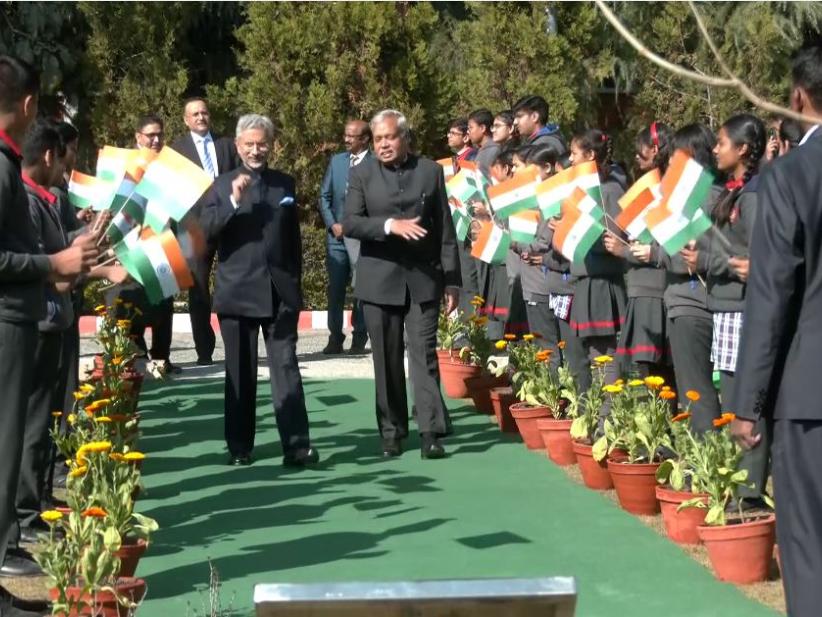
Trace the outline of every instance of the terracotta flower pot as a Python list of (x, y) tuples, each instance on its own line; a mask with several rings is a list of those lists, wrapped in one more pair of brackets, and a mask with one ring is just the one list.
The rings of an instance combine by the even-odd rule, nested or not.
[(449, 351), (445, 350), (437, 350), (439, 364), (440, 378), (446, 395), (450, 398), (468, 398), (468, 390), (465, 379), (478, 376), (482, 370), (480, 366), (465, 363), (455, 356), (451, 356)]
[(716, 526), (698, 526), (698, 533), (708, 552), (716, 577), (720, 580), (738, 584), (748, 584), (767, 580), (768, 572), (773, 553), (775, 540), (775, 517), (771, 515), (751, 522)]
[(686, 491), (676, 491), (670, 488), (657, 485), (656, 490), (656, 496), (659, 501), (663, 520), (668, 537), (677, 544), (700, 544), (697, 527), (704, 524), (707, 509), (696, 507), (689, 507), (678, 511), (679, 505), (684, 502), (701, 496), (706, 503), (707, 495), (699, 495)]
[(120, 566), (119, 577), (133, 577), (140, 559), (147, 549), (147, 544), (145, 540), (141, 539), (137, 539), (129, 542), (124, 542), (119, 550), (114, 553), (120, 560)]
[[(79, 602), (81, 598), (87, 604), (79, 611), (73, 608), (68, 615), (59, 612), (58, 617), (79, 617), (83, 616), (106, 617), (128, 617), (132, 610), (119, 604), (114, 594), (107, 591), (99, 591), (94, 598), (89, 594), (82, 594), (82, 588), (76, 587), (69, 587), (66, 592), (70, 601)], [(118, 593), (133, 602), (138, 603), (143, 599), (146, 589), (146, 584), (143, 579), (135, 578), (121, 578), (116, 581), (115, 587)], [(52, 588), (49, 593), (52, 601), (56, 600), (59, 596), (57, 589)]]
[(576, 458), (573, 448), (573, 442), (570, 433), (570, 428), (573, 420), (568, 419), (558, 419), (551, 417), (547, 418), (541, 418), (537, 420), (537, 427), (541, 434), (549, 458), (555, 463), (560, 466), (568, 466), (576, 463)]
[(491, 389), (490, 396), (497, 423), (501, 431), (507, 433), (519, 433), (516, 424), (510, 412), (510, 406), (516, 402), (517, 400), (511, 387), (500, 387)]
[(646, 515), (654, 515), (660, 512), (659, 502), (657, 500), (655, 491), (657, 484), (655, 475), (660, 463), (628, 463), (626, 458), (619, 458), (609, 457), (608, 462), (608, 469), (615, 487), (620, 505), (625, 510), (633, 514)]
[(608, 490), (613, 489), (614, 485), (607, 467), (607, 460), (599, 461), (594, 460), (592, 453), (592, 445), (574, 441), (572, 446), (585, 486), (594, 490)]
[(527, 403), (520, 402), (510, 406), (510, 412), (516, 423), (517, 428), (525, 444), (528, 449), (542, 449), (545, 447), (539, 430), (537, 426), (537, 420), (541, 418), (546, 418), (551, 415), (550, 410), (547, 406), (534, 406)]
[(469, 394), (477, 410), (481, 413), (490, 415), (494, 414), (490, 393), (492, 388), (504, 385), (504, 380), (486, 372), (482, 372), (479, 376), (466, 378), (465, 383)]

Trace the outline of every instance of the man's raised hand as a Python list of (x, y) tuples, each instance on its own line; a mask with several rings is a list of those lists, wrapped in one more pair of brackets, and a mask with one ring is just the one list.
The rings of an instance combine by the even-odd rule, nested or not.
[(420, 218), (419, 216), (412, 219), (395, 219), (391, 222), (390, 233), (401, 237), (406, 240), (419, 240), (425, 237), (428, 233), (426, 229), (419, 225)]

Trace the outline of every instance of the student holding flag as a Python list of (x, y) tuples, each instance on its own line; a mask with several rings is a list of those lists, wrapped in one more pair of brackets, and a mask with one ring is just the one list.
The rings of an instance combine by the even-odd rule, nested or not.
[[(728, 176), (724, 189), (712, 211), (714, 226), (700, 241), (699, 263), (707, 264), (707, 279), (708, 307), (713, 313), (713, 331), (712, 356), (714, 367), (720, 374), (720, 389), (723, 409), (733, 412), (735, 408), (732, 396), (742, 326), (749, 261), (750, 240), (757, 213), (757, 189), (759, 164), (764, 155), (766, 143), (766, 129), (761, 120), (750, 114), (739, 114), (730, 118), (720, 127), (714, 152), (719, 170)], [(748, 483), (754, 485), (754, 489), (740, 488), (740, 496), (746, 507), (760, 507), (764, 505), (762, 497), (769, 471), (770, 436), (763, 418), (756, 427), (762, 438), (758, 446), (745, 452), (740, 468), (748, 470)]]

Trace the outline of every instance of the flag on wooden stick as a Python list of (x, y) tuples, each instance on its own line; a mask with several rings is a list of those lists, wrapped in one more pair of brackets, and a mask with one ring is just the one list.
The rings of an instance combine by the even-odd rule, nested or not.
[(562, 208), (561, 218), (555, 229), (552, 243), (567, 259), (575, 263), (582, 263), (592, 247), (605, 231), (604, 227), (593, 213), (601, 212), (590, 195), (577, 186), (569, 199), (563, 203)]
[(473, 243), (471, 253), (472, 256), (486, 263), (493, 264), (501, 264), (505, 262), (511, 239), (507, 231), (490, 221), (484, 221), (480, 223), (480, 229), (478, 233), (477, 238)]

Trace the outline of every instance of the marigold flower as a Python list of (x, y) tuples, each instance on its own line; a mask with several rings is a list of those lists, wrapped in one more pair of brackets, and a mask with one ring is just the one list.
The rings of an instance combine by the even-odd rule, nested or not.
[(111, 423), (112, 421), (111, 417), (107, 416), (99, 416), (93, 419), (97, 423)]
[(82, 476), (88, 471), (87, 465), (80, 465), (74, 469), (69, 472), (69, 477), (74, 478)]
[(117, 320), (116, 324), (118, 328), (126, 329), (130, 328), (131, 324), (131, 320), (127, 319), (119, 319), (121, 320)]
[(538, 361), (542, 362), (546, 361), (550, 358), (551, 352), (550, 354), (550, 350), (541, 350), (535, 354), (535, 359)]
[(690, 401), (695, 402), (699, 401), (701, 397), (699, 393), (697, 391), (693, 390), (689, 390), (686, 392), (686, 396)]
[(595, 358), (594, 357), (594, 362), (598, 364), (606, 364), (612, 362), (613, 362), (613, 357), (612, 357), (608, 355), (602, 355)]
[(515, 341), (517, 337), (516, 336), (515, 334), (507, 333), (508, 334), (504, 334), (503, 338), (508, 341)]
[(644, 379), (644, 383), (648, 388), (653, 390), (658, 389), (663, 385), (665, 381), (664, 378), (657, 376), (649, 376)]
[(118, 366), (122, 363), (123, 359), (122, 356), (115, 356), (111, 361), (114, 366)]
[(488, 317), (483, 315), (484, 316), (477, 317), (476, 319), (476, 323), (481, 326), (487, 325), (488, 321)]
[(75, 401), (79, 401), (85, 398), (86, 396), (87, 395), (79, 391), (75, 391), (73, 394)]
[(52, 413), (51, 411), (51, 416), (57, 418), (61, 417), (63, 414), (63, 412), (61, 411), (53, 411)]
[(675, 392), (671, 390), (664, 390), (660, 392), (660, 398), (664, 399), (665, 400), (671, 400), (677, 398), (677, 396)]
[(474, 296), (470, 303), (471, 304), (476, 307), (484, 306), (485, 302), (484, 298), (478, 296)]
[(123, 455), (123, 460), (127, 462), (136, 462), (144, 460), (146, 456), (143, 452), (133, 451), (127, 453)]
[(671, 387), (667, 385), (666, 385), (662, 387), (662, 391), (670, 391), (671, 389)]
[(95, 391), (96, 388), (92, 385), (88, 383), (84, 383), (79, 386), (79, 391), (86, 395), (90, 394)]
[(88, 508), (82, 512), (82, 516), (87, 517), (104, 518), (109, 514), (102, 508), (97, 506), (93, 506)]
[(67, 416), (67, 422), (69, 425), (73, 425), (76, 423), (77, 417), (76, 415), (72, 413)]
[(508, 344), (506, 340), (500, 340), (495, 343), (495, 348), (498, 350), (505, 350)]
[(522, 337), (524, 341), (528, 341), (528, 342), (532, 341), (536, 338), (534, 334), (530, 333), (525, 333)]
[(560, 350), (564, 350), (566, 346), (566, 342), (563, 340), (561, 341), (559, 341), (558, 345), (557, 345)]
[(55, 510), (48, 510), (40, 513), (40, 518), (45, 522), (50, 524), (55, 522), (63, 518), (63, 513), (59, 511)]
[(730, 423), (735, 419), (735, 414), (731, 413), (723, 413), (720, 418), (713, 419), (713, 427), (721, 427)]
[(628, 386), (631, 387), (639, 387), (645, 385), (645, 382), (641, 379), (633, 379), (628, 382)]
[(687, 412), (676, 414), (672, 419), (673, 422), (679, 422), (687, 419), (691, 417), (691, 413)]
[(603, 387), (603, 389), (606, 392), (610, 394), (617, 394), (623, 392), (623, 386), (615, 384), (609, 384)]
[(625, 384), (624, 380), (620, 378), (621, 379), (617, 379), (614, 383), (614, 385), (618, 385), (622, 386)]
[(94, 308), (95, 312), (99, 314), (105, 313), (107, 309), (105, 305), (99, 305)]

